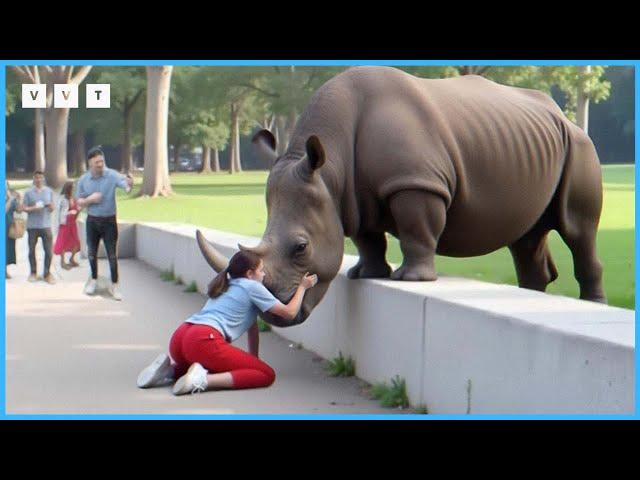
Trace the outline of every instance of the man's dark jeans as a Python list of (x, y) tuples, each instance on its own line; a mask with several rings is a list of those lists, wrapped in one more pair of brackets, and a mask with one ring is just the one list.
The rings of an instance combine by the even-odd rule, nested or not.
[(98, 264), (97, 253), (100, 240), (103, 239), (109, 262), (112, 283), (118, 283), (117, 247), (118, 233), (117, 221), (114, 217), (98, 217), (88, 216), (86, 226), (86, 235), (89, 261), (91, 270), (92, 278), (97, 280), (98, 274)]
[(38, 238), (42, 238), (43, 249), (45, 253), (44, 266), (44, 276), (46, 277), (50, 272), (50, 267), (52, 259), (52, 239), (53, 237), (51, 228), (33, 228), (27, 229), (28, 235), (29, 257), (30, 268), (31, 274), (37, 274), (37, 267), (35, 250)]

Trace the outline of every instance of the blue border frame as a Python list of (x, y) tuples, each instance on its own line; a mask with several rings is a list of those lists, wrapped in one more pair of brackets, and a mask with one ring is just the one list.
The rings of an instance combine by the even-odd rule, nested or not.
[[(632, 415), (471, 415), (462, 414), (454, 415), (430, 414), (426, 415), (408, 414), (404, 415), (368, 414), (310, 414), (216, 415), (163, 415), (153, 414), (121, 415), (117, 414), (91, 415), (75, 415), (45, 414), (35, 415), (7, 414), (5, 389), (6, 381), (6, 321), (5, 282), (1, 282), (0, 296), (3, 312), (0, 334), (1, 351), (0, 360), (0, 369), (2, 376), (0, 383), (0, 420), (259, 420), (445, 420), (586, 420), (638, 420), (639, 384), (636, 373), (636, 412)], [(508, 66), (528, 65), (537, 66), (587, 65), (630, 66), (635, 67), (635, 152), (636, 160), (640, 146), (640, 137), (637, 130), (638, 116), (640, 112), (640, 80), (637, 73), (640, 60), (441, 60), (434, 61), (424, 60), (150, 60), (9, 60), (0, 60), (0, 105), (5, 106), (6, 67), (16, 65), (75, 65), (112, 66), (152, 66), (156, 65), (193, 66), (350, 66), (362, 65), (417, 66), (493, 65)], [(635, 295), (637, 300), (639, 291), (638, 282), (638, 272), (635, 268), (635, 262), (640, 251), (636, 229), (634, 262), (635, 280)], [(4, 183), (6, 176), (5, 147), (0, 150), (0, 177)], [(5, 144), (5, 116), (0, 124), (0, 146)], [(2, 264), (6, 264), (5, 239), (3, 235), (0, 240)], [(638, 201), (635, 197), (635, 225), (638, 225)], [(639, 175), (637, 167), (635, 173), (635, 181), (638, 185)], [(637, 326), (635, 332), (637, 346), (639, 336)], [(639, 364), (636, 353), (636, 372)], [(6, 220), (2, 216), (2, 229)]]

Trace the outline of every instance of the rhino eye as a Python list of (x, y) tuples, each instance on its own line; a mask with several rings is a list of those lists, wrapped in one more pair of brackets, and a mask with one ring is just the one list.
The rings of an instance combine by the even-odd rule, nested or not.
[(299, 243), (295, 246), (294, 251), (295, 254), (299, 254), (304, 253), (307, 247), (307, 243), (306, 242), (303, 242)]

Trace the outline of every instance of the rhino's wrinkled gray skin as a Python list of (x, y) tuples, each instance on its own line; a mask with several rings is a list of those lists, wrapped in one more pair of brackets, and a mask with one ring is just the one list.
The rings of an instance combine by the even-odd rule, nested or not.
[[(328, 80), (314, 95), (299, 120), (286, 153), (277, 159), (274, 136), (264, 130), (254, 137), (254, 143), (273, 165), (267, 184), (268, 223), (258, 250), (264, 257), (266, 273), (265, 284), (281, 301), (288, 302), (305, 271), (318, 274), (319, 284), (307, 292), (300, 315), (292, 324), (267, 314), (263, 319), (280, 327), (303, 322), (322, 297), (341, 266), (344, 236), (351, 237), (359, 250), (360, 262), (349, 271), (349, 278), (391, 278), (401, 280), (436, 280), (435, 254), (464, 257), (482, 255), (506, 246), (512, 251), (520, 287), (542, 290), (558, 276), (545, 240), (551, 229), (557, 230), (571, 250), (582, 299), (606, 302), (601, 280), (603, 270), (595, 252), (595, 240), (602, 204), (602, 181), (598, 157), (589, 137), (567, 119), (549, 96), (537, 91), (500, 85), (478, 76), (434, 80), (420, 79), (390, 67), (356, 67)], [(404, 260), (393, 274), (385, 259), (386, 231), (399, 238)]]

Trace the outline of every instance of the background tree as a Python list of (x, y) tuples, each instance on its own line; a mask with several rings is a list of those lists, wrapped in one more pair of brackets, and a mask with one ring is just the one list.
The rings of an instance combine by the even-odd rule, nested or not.
[[(45, 130), (44, 117), (42, 109), (36, 108), (34, 112), (34, 170), (45, 171), (46, 167)], [(19, 78), (24, 83), (28, 83), (37, 84), (41, 83), (39, 69), (42, 67), (34, 66), (23, 66), (21, 67), (13, 67), (12, 70)]]
[(263, 109), (268, 113), (262, 121), (258, 121), (261, 127), (271, 129), (276, 139), (278, 154), (285, 153), (299, 116), (317, 89), (334, 76), (343, 71), (345, 67), (302, 67), (290, 66), (288, 67), (267, 67), (260, 76), (256, 77), (255, 85), (251, 83), (247, 86), (256, 90), (265, 104)]
[[(75, 66), (44, 66), (42, 67), (14, 67), (14, 71), (32, 83), (47, 83), (47, 107), (44, 114), (45, 130), (45, 153), (46, 157), (45, 174), (48, 185), (52, 188), (59, 189), (67, 179), (67, 139), (69, 115), (69, 108), (54, 108), (53, 104), (54, 84), (60, 84), (79, 85), (85, 79), (92, 67), (84, 66), (75, 71)], [(39, 122), (36, 118), (35, 124), (38, 129)]]
[(121, 132), (121, 138), (119, 143), (122, 147), (120, 164), (122, 172), (131, 172), (133, 168), (133, 147), (140, 142), (141, 136), (134, 133), (134, 120), (137, 107), (141, 105), (146, 86), (145, 72), (144, 67), (111, 67), (101, 69), (95, 83), (106, 83), (111, 85), (111, 110), (115, 110), (121, 118), (120, 126), (117, 131)]
[(160, 67), (147, 67), (147, 92), (146, 99), (144, 168), (143, 183), (140, 194), (152, 197), (170, 195), (172, 191), (169, 177), (167, 132), (168, 126), (168, 111), (172, 69), (170, 65)]
[(457, 68), (460, 75), (473, 74), (484, 76), (499, 83), (540, 90), (550, 94), (554, 88), (562, 94), (565, 100), (563, 109), (568, 118), (576, 123), (579, 127), (588, 132), (589, 102), (598, 103), (609, 98), (611, 85), (604, 77), (607, 66), (520, 66), (515, 67), (489, 66), (462, 66)]

